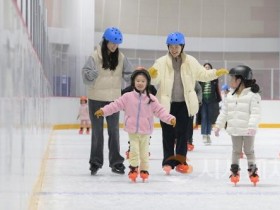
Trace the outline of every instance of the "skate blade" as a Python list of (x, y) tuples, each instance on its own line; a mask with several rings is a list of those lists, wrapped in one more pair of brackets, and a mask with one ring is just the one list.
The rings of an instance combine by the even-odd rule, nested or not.
[(136, 178), (134, 179), (130, 179), (132, 183), (136, 183)]
[(193, 172), (193, 166), (192, 165), (188, 165), (187, 175), (188, 174), (189, 174)]
[(164, 166), (163, 169), (164, 172), (165, 170), (166, 175), (170, 175), (171, 170), (172, 170), (171, 166)]
[(144, 176), (142, 177), (141, 175), (142, 181), (143, 182), (144, 182), (148, 180), (148, 176)]

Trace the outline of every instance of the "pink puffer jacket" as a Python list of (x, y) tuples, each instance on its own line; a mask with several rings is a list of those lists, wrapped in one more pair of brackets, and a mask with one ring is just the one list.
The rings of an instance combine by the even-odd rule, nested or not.
[(124, 125), (125, 125), (124, 130), (129, 133), (150, 134), (152, 133), (154, 125), (154, 116), (158, 117), (162, 121), (170, 125), (171, 119), (176, 118), (168, 113), (166, 109), (161, 105), (159, 103), (156, 97), (151, 94), (150, 95), (152, 102), (148, 103), (149, 99), (147, 95), (138, 93), (134, 90), (125, 94), (113, 102), (101, 108), (104, 113), (104, 116), (108, 116), (112, 114), (122, 110), (125, 112)]

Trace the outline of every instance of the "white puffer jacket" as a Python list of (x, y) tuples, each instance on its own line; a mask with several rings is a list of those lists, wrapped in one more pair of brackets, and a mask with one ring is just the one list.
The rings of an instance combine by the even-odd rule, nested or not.
[(248, 136), (248, 129), (252, 129), (257, 130), (261, 117), (261, 96), (257, 93), (253, 93), (250, 88), (244, 88), (240, 95), (236, 94), (232, 95), (232, 91), (228, 93), (221, 110), (216, 122), (216, 127), (220, 128), (220, 129), (224, 127), (227, 121), (227, 126), (226, 130), (229, 135), (236, 136)]

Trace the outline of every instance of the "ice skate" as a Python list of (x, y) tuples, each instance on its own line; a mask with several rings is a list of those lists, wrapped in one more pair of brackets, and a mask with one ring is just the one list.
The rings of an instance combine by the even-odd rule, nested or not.
[(248, 171), (249, 175), (249, 177), (251, 181), (254, 185), (255, 187), (256, 185), (256, 183), (259, 182), (259, 175), (257, 173), (258, 169), (255, 164), (251, 164), (249, 167)]
[(128, 174), (129, 179), (133, 182), (136, 182), (136, 179), (138, 175), (138, 167), (129, 166), (130, 170), (130, 172)]
[(206, 142), (204, 142), (206, 146), (207, 145), (211, 145), (212, 141), (211, 140), (210, 135), (206, 135)]
[(123, 163), (121, 163), (114, 165), (112, 168), (112, 172), (118, 174), (125, 174), (125, 167)]
[(163, 167), (163, 171), (165, 171), (166, 175), (169, 175), (172, 169), (173, 168), (169, 165), (164, 165)]
[(187, 174), (192, 173), (193, 169), (194, 168), (190, 165), (186, 164), (180, 164), (176, 166), (176, 170), (177, 172)]
[(238, 182), (239, 182), (240, 178), (239, 169), (240, 171), (239, 167), (240, 166), (236, 164), (232, 164), (231, 167), (231, 169), (230, 169), (232, 173), (229, 178), (230, 178), (231, 182), (233, 182), (235, 185), (235, 187)]
[(86, 134), (89, 135), (90, 133), (90, 131), (88, 127), (86, 130)]
[(206, 145), (211, 145), (211, 140), (210, 135), (203, 135), (203, 143)]
[(83, 134), (83, 130), (82, 127), (79, 131), (79, 134)]
[(142, 179), (144, 183), (146, 179), (147, 180), (149, 176), (149, 172), (145, 170), (141, 170), (140, 172), (140, 176)]
[(97, 165), (91, 164), (90, 165), (90, 169), (89, 170), (91, 171), (91, 175), (96, 175), (97, 171), (100, 169)]

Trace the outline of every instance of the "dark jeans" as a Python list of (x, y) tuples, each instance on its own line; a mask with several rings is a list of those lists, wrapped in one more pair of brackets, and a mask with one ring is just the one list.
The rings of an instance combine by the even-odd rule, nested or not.
[[(174, 129), (171, 125), (170, 125), (160, 121), (162, 129), (163, 145), (163, 152), (164, 158), (163, 156), (162, 166), (166, 165), (170, 165), (173, 168), (179, 164), (182, 164), (186, 162), (186, 156), (187, 152), (186, 143), (187, 145), (186, 131), (190, 118), (188, 115), (188, 111), (185, 102), (173, 102), (172, 101), (171, 106), (170, 114), (174, 115), (176, 118), (176, 125)], [(175, 140), (176, 138), (176, 142), (175, 151), (174, 149)]]
[[(93, 100), (89, 100), (89, 112), (92, 126), (91, 143), (91, 150), (89, 163), (92, 165), (97, 165), (100, 169), (103, 165), (104, 157), (103, 158), (104, 142), (103, 129), (104, 117), (97, 118), (94, 114), (97, 110), (110, 103), (110, 102), (97, 101)], [(119, 132), (119, 112), (106, 117), (108, 128), (108, 132), (109, 140), (108, 138), (109, 158), (109, 167), (113, 167), (117, 164), (124, 163), (124, 158), (120, 155)]]
[(193, 127), (194, 117), (192, 116), (190, 117), (189, 118), (189, 122), (187, 126), (186, 133), (186, 135), (187, 143), (192, 144), (193, 142)]
[(203, 103), (201, 109), (201, 134), (204, 135), (211, 135), (212, 126), (211, 117), (211, 112), (213, 112), (212, 108), (211, 103)]

